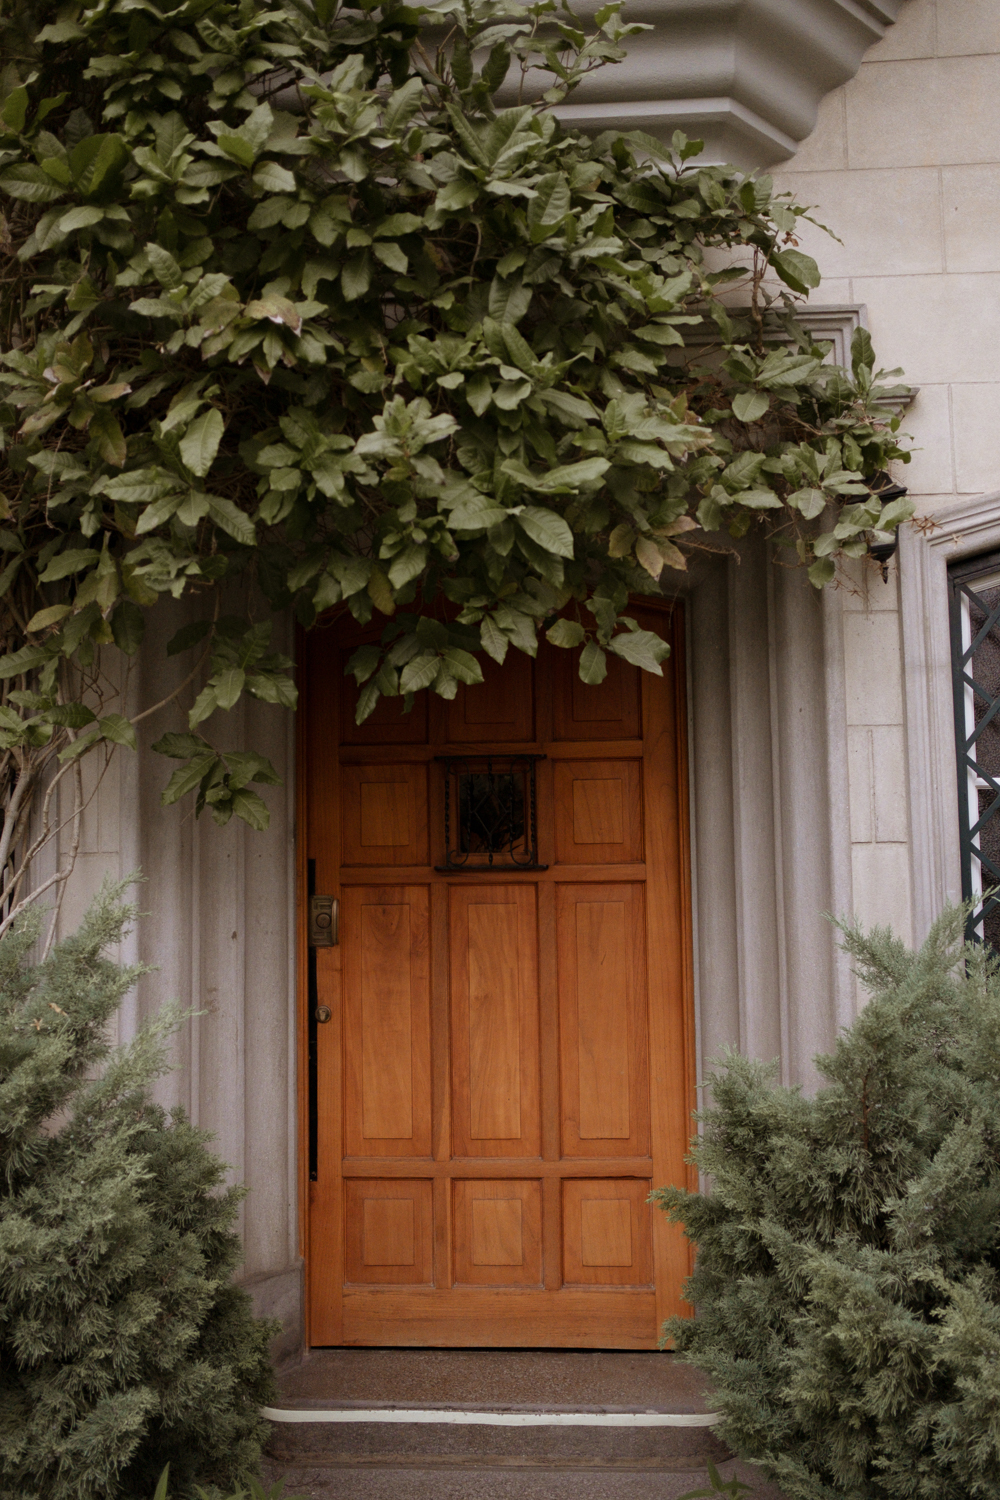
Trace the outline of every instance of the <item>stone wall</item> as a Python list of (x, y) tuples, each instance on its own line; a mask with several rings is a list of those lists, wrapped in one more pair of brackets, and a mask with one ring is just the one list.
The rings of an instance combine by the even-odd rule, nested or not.
[[(920, 389), (903, 423), (919, 451), (896, 474), (918, 501), (918, 514), (947, 525), (946, 508), (1000, 486), (996, 427), (1000, 411), (1000, 0), (907, 0), (884, 39), (869, 50), (855, 78), (826, 96), (815, 131), (776, 175), (843, 243), (808, 228), (802, 246), (817, 257), (825, 275), (818, 301), (863, 304), (881, 364), (901, 367)], [(911, 824), (929, 810), (909, 803), (907, 766), (907, 700), (898, 589), (907, 587), (905, 547), (902, 579), (895, 563), (887, 586), (871, 568), (852, 567), (842, 598), (849, 737), (850, 801), (854, 908), (867, 920), (890, 923), (904, 938), (923, 936), (928, 912), (914, 922)], [(930, 787), (913, 786), (914, 800), (932, 795)], [(957, 797), (957, 786), (932, 792)]]

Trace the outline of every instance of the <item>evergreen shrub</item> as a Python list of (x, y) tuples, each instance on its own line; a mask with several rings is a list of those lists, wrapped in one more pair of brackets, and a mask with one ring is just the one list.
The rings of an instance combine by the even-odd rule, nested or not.
[(729, 1054), (710, 1080), (714, 1101), (692, 1156), (712, 1182), (709, 1196), (666, 1188), (654, 1196), (699, 1247), (696, 1269), (687, 1291), (699, 1318), (671, 1320), (664, 1328), (684, 1357), (709, 1374), (724, 1419), (718, 1433), (735, 1451), (762, 1464), (791, 1500), (966, 1500), (1000, 1493), (1000, 965), (982, 949), (960, 948), (964, 913), (950, 910), (939, 920), (921, 951), (911, 952), (886, 930), (848, 930), (844, 940), (872, 999), (829, 1057), (816, 1059), (826, 1084), (813, 1099), (773, 1083), (774, 1067)]
[(222, 1187), (226, 1168), (179, 1109), (168, 1114), (150, 1100), (151, 1084), (164, 1071), (163, 1040), (173, 1021), (164, 1017), (127, 1046), (112, 1050), (106, 1036), (117, 1007), (141, 971), (104, 956), (127, 932), (136, 910), (122, 903), (123, 886), (107, 885), (79, 928), (41, 964), (31, 961), (37, 922), (21, 919), (0, 941), (0, 1500), (148, 1500), (168, 1462), (174, 1496), (190, 1496), (195, 1483), (231, 1488), (251, 1480), (268, 1428), (258, 1410), (273, 1394), (267, 1348), (276, 1326), (253, 1317), (248, 1296), (230, 1282), (241, 1248), (232, 1227), (243, 1189)]

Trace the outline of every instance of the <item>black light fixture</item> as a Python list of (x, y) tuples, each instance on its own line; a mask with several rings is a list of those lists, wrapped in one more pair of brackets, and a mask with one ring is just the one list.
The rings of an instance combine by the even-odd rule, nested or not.
[[(880, 566), (884, 584), (888, 582), (888, 563), (897, 550), (898, 542), (898, 528), (888, 531), (881, 531), (876, 528), (868, 533), (870, 554)], [(883, 507), (890, 502), (905, 497), (908, 492), (906, 488), (896, 483), (887, 471), (878, 471), (865, 481), (872, 496), (878, 498)]]

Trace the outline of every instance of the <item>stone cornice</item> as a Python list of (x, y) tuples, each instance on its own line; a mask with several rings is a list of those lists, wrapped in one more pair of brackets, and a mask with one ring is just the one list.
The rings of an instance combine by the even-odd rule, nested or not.
[[(647, 23), (654, 29), (633, 39), (625, 63), (602, 69), (584, 81), (559, 113), (566, 123), (594, 132), (616, 127), (642, 129), (668, 142), (675, 129), (705, 141), (708, 162), (730, 161), (745, 169), (765, 167), (787, 160), (815, 126), (820, 99), (856, 74), (865, 51), (883, 36), (900, 11), (903, 0), (629, 0), (625, 19)], [(586, 0), (580, 13), (593, 12), (599, 0)]]

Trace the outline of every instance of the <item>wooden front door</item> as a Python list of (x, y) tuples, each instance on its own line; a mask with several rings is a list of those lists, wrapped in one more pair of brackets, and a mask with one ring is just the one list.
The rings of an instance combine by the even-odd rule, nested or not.
[(652, 1186), (685, 1182), (692, 1096), (682, 619), (679, 607), (643, 621), (671, 634), (674, 648), (661, 681), (612, 657), (604, 684), (584, 686), (569, 653), (543, 645), (535, 662), (512, 649), (503, 668), (485, 663), (486, 682), (447, 701), (421, 693), (408, 716), (390, 699), (361, 727), (354, 724), (356, 691), (343, 666), (360, 638), (348, 619), (313, 632), (307, 650), (303, 781), (310, 889), (340, 899), (339, 945), (310, 950), (304, 1005), (311, 1037), (313, 1109), (309, 1142), (308, 1304), (310, 1344), (653, 1347), (663, 1318), (682, 1309), (679, 1289), (690, 1268), (686, 1242), (645, 1200)]

